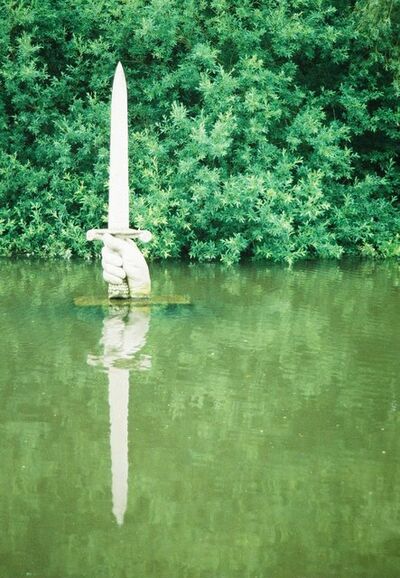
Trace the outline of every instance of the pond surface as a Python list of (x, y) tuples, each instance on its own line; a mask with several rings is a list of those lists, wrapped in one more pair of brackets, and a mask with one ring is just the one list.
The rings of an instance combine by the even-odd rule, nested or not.
[(398, 578), (400, 574), (400, 269), (397, 263), (304, 263), (290, 270), (284, 267), (246, 266), (225, 271), (215, 266), (152, 266), (154, 295), (188, 295), (193, 304), (131, 309), (74, 305), (76, 297), (96, 298), (106, 294), (98, 264), (29, 262), (0, 260), (0, 397), (0, 485), (0, 578)]

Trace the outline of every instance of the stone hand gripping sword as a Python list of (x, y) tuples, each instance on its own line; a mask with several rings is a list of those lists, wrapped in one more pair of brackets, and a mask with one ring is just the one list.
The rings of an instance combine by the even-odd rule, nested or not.
[[(138, 239), (145, 243), (151, 241), (152, 235), (148, 230), (129, 229), (129, 190), (128, 167), (128, 126), (127, 103), (127, 90), (125, 77), (122, 65), (119, 61), (115, 72), (112, 91), (111, 108), (110, 160), (109, 181), (108, 229), (90, 229), (86, 235), (87, 240), (102, 240), (103, 234), (108, 233), (124, 239)], [(115, 285), (109, 284), (108, 293), (109, 298), (130, 298), (128, 283), (126, 277), (121, 285)]]

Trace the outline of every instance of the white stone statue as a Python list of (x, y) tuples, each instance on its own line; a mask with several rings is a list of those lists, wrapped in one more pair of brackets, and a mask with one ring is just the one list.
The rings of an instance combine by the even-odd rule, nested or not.
[(142, 254), (132, 239), (139, 239), (145, 243), (150, 241), (152, 236), (150, 232), (145, 230), (131, 229), (129, 225), (129, 204), (130, 200), (128, 170), (128, 124), (127, 91), (125, 76), (121, 63), (119, 63), (114, 76), (111, 104), (110, 151), (108, 222), (108, 229), (92, 229), (87, 232), (87, 240), (102, 240), (104, 244), (102, 254), (103, 276), (109, 285), (108, 290), (108, 298), (113, 299), (136, 299), (148, 297), (150, 293), (150, 276), (146, 262)]

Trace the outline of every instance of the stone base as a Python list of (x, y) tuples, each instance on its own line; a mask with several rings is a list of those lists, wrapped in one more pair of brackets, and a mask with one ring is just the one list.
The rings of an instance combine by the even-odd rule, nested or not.
[(87, 297), (83, 296), (74, 298), (74, 304), (79, 307), (104, 307), (108, 308), (112, 306), (146, 307), (186, 305), (193, 305), (189, 297), (182, 295), (161, 295), (157, 296), (153, 295), (146, 298), (132, 299), (116, 298), (110, 299), (106, 297)]

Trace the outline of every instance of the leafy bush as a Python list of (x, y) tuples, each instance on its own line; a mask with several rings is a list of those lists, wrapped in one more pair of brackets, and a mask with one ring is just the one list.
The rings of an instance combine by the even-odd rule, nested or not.
[(43, 0), (5, 0), (5, 16), (0, 27), (0, 255), (21, 253), (54, 257), (91, 256), (98, 250), (84, 240), (86, 229), (106, 225), (110, 87), (116, 63), (121, 59), (129, 85), (131, 224), (152, 229), (155, 239), (147, 249), (152, 258), (188, 257), (200, 261), (220, 260), (228, 264), (247, 256), (291, 262), (304, 256), (337, 257), (345, 253), (379, 256), (400, 255), (398, 98), (400, 93), (399, 40), (400, 6), (388, 0), (360, 0), (354, 4), (337, 0), (281, 0), (267, 3), (252, 0)]

